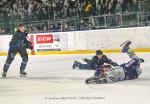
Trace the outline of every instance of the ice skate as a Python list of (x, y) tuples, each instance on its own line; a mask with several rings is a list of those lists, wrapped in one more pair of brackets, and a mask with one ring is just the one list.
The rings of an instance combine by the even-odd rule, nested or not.
[(27, 77), (27, 73), (23, 70), (24, 71), (20, 71), (20, 77)]
[(80, 62), (74, 61), (74, 63), (72, 67), (74, 69), (76, 69), (78, 66), (79, 68)]
[(95, 76), (91, 77), (85, 80), (85, 83), (88, 84), (97, 82), (100, 78), (99, 76)]
[(96, 78), (94, 77), (92, 77), (85, 80), (86, 85), (87, 84), (93, 83), (96, 82)]
[(132, 41), (128, 40), (119, 46), (123, 47), (122, 50), (123, 53), (127, 52), (128, 48), (129, 50), (129, 44), (130, 46), (131, 42)]
[(3, 71), (2, 78), (5, 79), (6, 78), (6, 74), (8, 73), (4, 72)]

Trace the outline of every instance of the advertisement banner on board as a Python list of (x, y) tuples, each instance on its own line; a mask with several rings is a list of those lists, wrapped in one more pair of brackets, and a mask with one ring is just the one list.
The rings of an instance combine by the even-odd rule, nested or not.
[(33, 44), (34, 50), (35, 52), (39, 52), (54, 51), (60, 51), (60, 38), (59, 34), (51, 33), (40, 33), (42, 34), (39, 33), (37, 34), (30, 34), (30, 38)]

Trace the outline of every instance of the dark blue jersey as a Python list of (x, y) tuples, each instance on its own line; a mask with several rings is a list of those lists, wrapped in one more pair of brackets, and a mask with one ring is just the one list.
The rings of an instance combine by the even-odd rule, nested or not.
[(10, 47), (17, 48), (21, 48), (23, 45), (24, 41), (25, 41), (28, 34), (27, 32), (20, 32), (18, 29), (13, 35), (11, 40), (10, 43)]
[(104, 64), (105, 63), (115, 66), (119, 65), (111, 60), (112, 59), (107, 58), (107, 56), (105, 55), (103, 55), (102, 58), (98, 58), (97, 56), (92, 57), (92, 62), (94, 65), (95, 70), (97, 68), (98, 68), (102, 67)]
[(134, 59), (132, 60), (128, 63), (123, 64), (122, 63), (121, 68), (122, 66), (125, 72), (125, 74), (127, 79), (133, 79), (138, 78), (138, 75), (137, 71), (140, 67), (140, 61), (138, 59)]

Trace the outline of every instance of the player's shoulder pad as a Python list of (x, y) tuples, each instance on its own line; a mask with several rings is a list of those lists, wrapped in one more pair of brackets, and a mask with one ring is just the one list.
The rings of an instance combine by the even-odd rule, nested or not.
[(24, 33), (27, 37), (28, 33), (26, 30)]
[(25, 29), (25, 33), (28, 33), (27, 29), (26, 31)]
[(19, 30), (17, 30), (13, 33), (16, 34), (20, 33), (19, 32)]
[(12, 34), (14, 35), (18, 35), (19, 34), (18, 31), (16, 31)]
[(107, 56), (105, 55), (103, 55), (102, 58), (107, 58)]
[(96, 58), (98, 56), (95, 55), (91, 58)]
[(92, 57), (92, 60), (97, 58), (96, 54), (95, 56)]
[(20, 34), (20, 31), (18, 30), (16, 31), (15, 31), (14, 35), (16, 35)]

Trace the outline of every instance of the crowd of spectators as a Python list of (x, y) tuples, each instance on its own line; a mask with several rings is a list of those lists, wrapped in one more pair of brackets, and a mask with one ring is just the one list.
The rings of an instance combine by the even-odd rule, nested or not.
[[(0, 20), (1, 24), (3, 22), (17, 21), (21, 21), (20, 20), (24, 22), (34, 21), (49, 20), (65, 19), (72, 18), (76, 17), (81, 19), (85, 17), (109, 14), (128, 13), (130, 12), (139, 11), (141, 10), (141, 1), (143, 0), (2, 0), (2, 1), (0, 4)], [(59, 27), (67, 27), (66, 24), (69, 25), (71, 24), (67, 22), (66, 23), (52, 24), (49, 25), (56, 28), (56, 24)], [(83, 20), (79, 21), (80, 25), (82, 25), (84, 20), (82, 21)], [(62, 29), (60, 30), (64, 30), (66, 29)]]
[[(19, 1), (17, 2), (12, 2), (12, 5), (7, 5), (3, 8), (2, 9), (1, 16), (3, 12), (4, 15), (12, 16), (15, 15), (19, 15), (19, 17), (24, 19), (24, 21), (27, 21), (31, 19), (36, 20), (55, 19), (59, 18), (58, 19), (70, 17), (74, 16), (81, 17), (87, 17), (93, 15), (99, 15), (110, 14), (114, 14), (118, 12), (129, 12), (136, 11), (140, 10), (140, 0), (17, 0)], [(12, 0), (8, 0), (10, 1)]]

